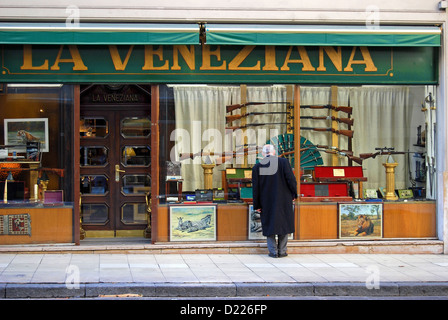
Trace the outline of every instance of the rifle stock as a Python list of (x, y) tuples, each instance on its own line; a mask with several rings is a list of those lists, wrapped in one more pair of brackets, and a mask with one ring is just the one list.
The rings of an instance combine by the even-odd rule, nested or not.
[(266, 104), (263, 102), (248, 102), (250, 103), (238, 104), (230, 105), (226, 106), (226, 112), (228, 113), (246, 106), (253, 105), (259, 105)]
[(374, 158), (381, 153), (379, 152), (375, 152), (377, 153), (367, 153), (359, 154), (359, 157), (363, 159)]

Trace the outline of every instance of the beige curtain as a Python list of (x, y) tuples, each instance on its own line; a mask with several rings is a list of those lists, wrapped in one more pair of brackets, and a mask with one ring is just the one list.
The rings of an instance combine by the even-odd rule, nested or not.
[[(394, 147), (396, 151), (415, 150), (412, 145), (416, 139), (416, 128), (421, 120), (421, 116), (415, 109), (422, 99), (422, 87), (380, 86), (365, 86), (363, 87), (338, 87), (338, 105), (344, 106), (350, 105), (353, 109), (354, 126), (353, 151), (355, 155), (374, 152), (376, 147)], [(202, 150), (220, 153), (241, 148), (243, 143), (239, 137), (226, 135), (225, 128), (226, 105), (240, 103), (240, 86), (174, 86), (176, 121), (176, 130), (171, 139), (177, 142), (173, 152), (174, 158), (181, 152), (196, 153)], [(279, 102), (286, 101), (286, 86), (247, 86), (247, 102)], [(182, 175), (184, 179), (184, 190), (203, 189), (203, 170), (200, 163), (206, 159), (199, 157), (192, 161), (182, 161)], [(368, 159), (363, 162), (364, 175), (369, 179), (364, 185), (365, 188), (377, 188), (385, 186), (385, 170), (382, 164), (388, 159), (384, 156), (373, 159)], [(301, 105), (324, 105), (330, 103), (330, 87), (301, 86), (300, 91)], [(272, 135), (286, 133), (286, 125), (272, 126), (248, 127), (248, 145), (262, 146)], [(409, 177), (408, 155), (395, 155), (394, 160), (400, 164), (396, 169), (396, 189), (405, 188), (410, 186)], [(302, 130), (301, 135), (316, 145), (331, 146), (331, 133)], [(247, 123), (286, 123), (286, 114), (267, 114), (247, 117)], [(247, 106), (247, 112), (282, 112), (286, 109), (284, 103)], [(331, 120), (309, 120), (301, 119), (301, 126), (326, 128), (331, 127)], [(328, 109), (301, 109), (301, 116), (327, 116), (331, 114)], [(218, 165), (214, 170), (213, 187), (221, 187), (221, 171), (230, 164)], [(348, 147), (348, 137), (339, 135), (339, 148), (345, 151)], [(331, 165), (331, 155), (321, 151), (325, 166)], [(339, 165), (347, 165), (347, 158), (342, 155), (339, 159)], [(256, 154), (248, 157), (249, 165), (254, 165)], [(348, 117), (345, 113), (339, 111), (339, 117)], [(341, 123), (338, 128), (347, 129), (346, 125)], [(232, 125), (239, 125), (239, 121), (234, 121)], [(217, 157), (211, 157), (212, 162)]]

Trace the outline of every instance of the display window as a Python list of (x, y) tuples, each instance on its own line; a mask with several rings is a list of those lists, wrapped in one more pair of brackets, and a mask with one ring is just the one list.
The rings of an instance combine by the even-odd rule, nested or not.
[[(434, 199), (435, 192), (434, 166), (435, 152), (434, 133), (436, 125), (435, 112), (436, 104), (434, 100), (436, 87), (416, 86), (300, 86), (300, 128), (294, 128), (294, 87), (286, 85), (247, 86), (223, 85), (168, 85), (161, 88), (160, 124), (161, 134), (161, 163), (164, 168), (161, 175), (162, 182), (181, 177), (183, 192), (192, 193), (205, 188), (204, 164), (214, 165), (211, 189), (223, 189), (222, 171), (243, 167), (252, 167), (261, 156), (260, 148), (267, 143), (275, 144), (278, 156), (289, 158), (292, 168), (299, 158), (302, 182), (319, 182), (319, 173), (314, 172), (316, 167), (362, 167), (358, 174), (360, 181), (350, 181), (349, 192), (353, 199), (385, 198), (386, 178), (385, 163), (397, 163), (394, 173), (394, 192), (397, 199)], [(342, 170), (326, 173), (327, 177), (342, 181), (346, 175)], [(300, 151), (294, 150), (294, 141), (300, 138)], [(361, 195), (358, 187), (357, 182), (362, 182)], [(164, 182), (159, 193), (164, 194)], [(245, 103), (241, 103), (243, 94)], [(178, 169), (177, 173), (169, 172)]]
[[(73, 175), (73, 165), (70, 139), (65, 139), (72, 136), (73, 86), (69, 85), (29, 84), (8, 84), (0, 95), (1, 122), (0, 139), (2, 143), (0, 150), (0, 171), (2, 176), (3, 188), (0, 196), (4, 205), (23, 205), (23, 203), (34, 206), (56, 204), (73, 203), (73, 192), (70, 180)], [(50, 191), (60, 191), (60, 193), (50, 193)]]
[[(261, 147), (266, 144), (273, 144), (278, 156), (288, 158), (299, 183), (299, 199), (295, 202), (296, 210), (297, 231), (292, 237), (297, 240), (328, 239), (430, 238), (436, 237), (435, 201), (436, 195), (435, 169), (436, 149), (435, 139), (436, 121), (435, 117), (437, 88), (433, 86), (382, 86), (238, 85), (173, 85), (160, 85), (159, 147), (159, 217), (166, 214), (166, 223), (170, 233), (159, 235), (159, 239), (170, 240), (170, 235), (180, 227), (171, 210), (177, 205), (216, 205), (217, 240), (241, 240), (256, 239), (250, 231), (258, 225), (251, 217), (252, 192), (251, 167), (262, 158)], [(373, 226), (371, 232), (356, 232), (359, 216), (364, 216)], [(227, 232), (219, 220), (226, 220)], [(412, 227), (403, 227), (403, 223), (409, 223)], [(157, 229), (165, 230), (165, 224)]]

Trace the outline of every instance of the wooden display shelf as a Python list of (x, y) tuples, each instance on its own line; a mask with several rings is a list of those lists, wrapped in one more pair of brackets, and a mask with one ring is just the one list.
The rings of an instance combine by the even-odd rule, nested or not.
[[(404, 238), (436, 238), (436, 210), (435, 201), (412, 201), (408, 202), (385, 202), (383, 209), (383, 239)], [(338, 202), (324, 203), (311, 202), (307, 203), (301, 202), (296, 207), (295, 214), (296, 232), (294, 240), (338, 240)], [(248, 204), (240, 204), (218, 204), (217, 211), (217, 241), (248, 241)], [(169, 241), (169, 222), (168, 205), (159, 205), (158, 210), (158, 217), (159, 229), (158, 238), (154, 241), (165, 242)]]
[(74, 233), (73, 214), (73, 209), (71, 206), (51, 207), (25, 207), (19, 208), (15, 207), (11, 208), (6, 207), (0, 208), (0, 216), (13, 215), (29, 214), (31, 231), (29, 235), (20, 235), (16, 234), (0, 235), (0, 245), (25, 244), (38, 244), (61, 243), (75, 243)]

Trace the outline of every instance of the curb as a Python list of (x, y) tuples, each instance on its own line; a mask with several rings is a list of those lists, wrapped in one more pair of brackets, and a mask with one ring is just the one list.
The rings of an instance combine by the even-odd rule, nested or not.
[(371, 297), (442, 296), (448, 296), (448, 282), (387, 282), (380, 285), (378, 289), (368, 289), (365, 283), (339, 283), (332, 283), (91, 283), (81, 284), (73, 289), (64, 284), (53, 284), (43, 283), (23, 284), (19, 283), (11, 284), (0, 284), (0, 299), (22, 299), (26, 298), (37, 299), (73, 298), (135, 297), (314, 297), (323, 296)]

